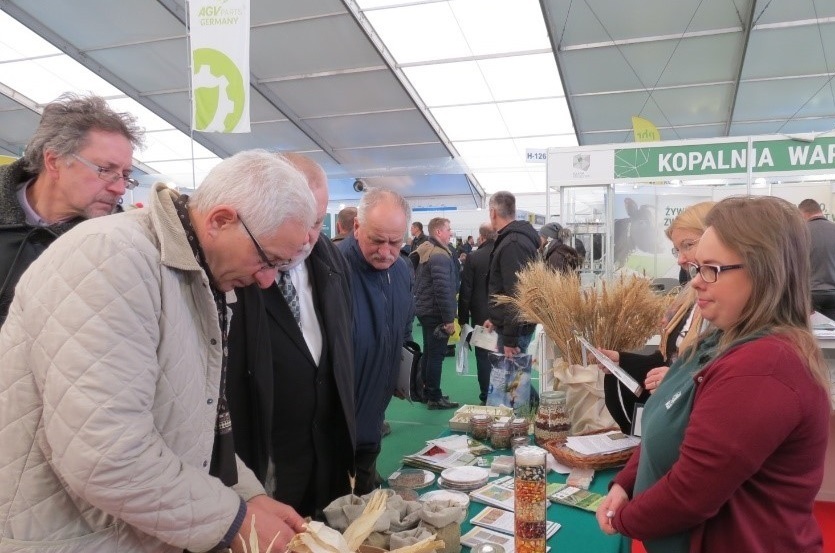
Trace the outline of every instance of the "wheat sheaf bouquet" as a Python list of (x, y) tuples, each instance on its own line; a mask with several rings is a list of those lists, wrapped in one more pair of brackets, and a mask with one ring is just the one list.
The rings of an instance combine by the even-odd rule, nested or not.
[(513, 297), (504, 296), (496, 298), (499, 303), (507, 303), (517, 308), (520, 320), (542, 324), (547, 335), (556, 344), (567, 364), (583, 364), (581, 347), (574, 334), (579, 333), (595, 346), (618, 351), (630, 351), (644, 346), (648, 338), (657, 333), (662, 316), (674, 298), (657, 294), (651, 289), (649, 279), (636, 276), (618, 276), (595, 287), (581, 288), (577, 274), (564, 274), (556, 271), (541, 260), (528, 265), (518, 273), (517, 295)]

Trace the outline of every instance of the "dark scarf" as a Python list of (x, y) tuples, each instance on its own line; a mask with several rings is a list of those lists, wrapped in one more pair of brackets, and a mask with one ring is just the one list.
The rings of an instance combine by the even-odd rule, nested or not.
[(226, 395), (226, 382), (228, 351), (228, 325), (226, 295), (216, 288), (214, 278), (206, 262), (204, 254), (191, 223), (187, 206), (189, 196), (181, 195), (174, 200), (175, 207), (189, 243), (197, 261), (208, 277), (210, 282), (210, 287), (217, 309), (222, 341), (222, 360), (220, 386), (216, 422), (216, 433), (213, 449), (210, 470), (210, 475), (217, 477), (227, 486), (232, 486), (238, 483), (237, 468), (231, 422)]

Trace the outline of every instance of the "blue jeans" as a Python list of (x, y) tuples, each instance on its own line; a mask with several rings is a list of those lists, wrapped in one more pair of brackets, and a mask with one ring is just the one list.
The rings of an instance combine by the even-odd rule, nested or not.
[(424, 387), (424, 394), (427, 401), (438, 401), (442, 398), (441, 385), (441, 374), (443, 362), (449, 337), (445, 334), (442, 338), (435, 335), (435, 330), (439, 325), (443, 325), (443, 321), (439, 318), (433, 317), (418, 317), (422, 328), (424, 348), (422, 363), (422, 371)]

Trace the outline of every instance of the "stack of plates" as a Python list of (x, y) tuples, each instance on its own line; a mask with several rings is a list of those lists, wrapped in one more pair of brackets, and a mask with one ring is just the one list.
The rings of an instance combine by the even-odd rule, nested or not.
[(481, 487), (487, 483), (489, 475), (488, 469), (474, 466), (465, 466), (463, 467), (457, 467), (444, 470), (438, 480), (438, 485), (443, 488), (461, 491), (470, 491)]

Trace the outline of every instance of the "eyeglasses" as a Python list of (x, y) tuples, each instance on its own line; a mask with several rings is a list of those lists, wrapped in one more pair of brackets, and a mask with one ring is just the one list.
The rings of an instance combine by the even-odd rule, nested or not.
[(686, 253), (691, 250), (698, 244), (699, 240), (688, 240), (681, 242), (681, 248), (672, 247), (671, 253), (675, 257), (679, 257), (680, 253)]
[(116, 170), (100, 166), (92, 162), (77, 154), (69, 154), (91, 170), (95, 171), (100, 179), (108, 183), (114, 183), (120, 179), (124, 179), (126, 189), (130, 190), (134, 188), (139, 184), (137, 180)]
[(246, 232), (249, 236), (253, 243), (260, 258), (261, 258), (262, 264), (260, 271), (276, 269), (281, 260), (277, 260), (274, 262), (270, 261), (266, 253), (255, 238), (239, 214), (238, 213), (238, 218)]
[(694, 263), (689, 263), (689, 267), (688, 271), (691, 278), (695, 278), (698, 273), (706, 283), (715, 283), (717, 280), (720, 272), (743, 268), (744, 264), (722, 265), (724, 266), (707, 264), (703, 265), (698, 265)]

